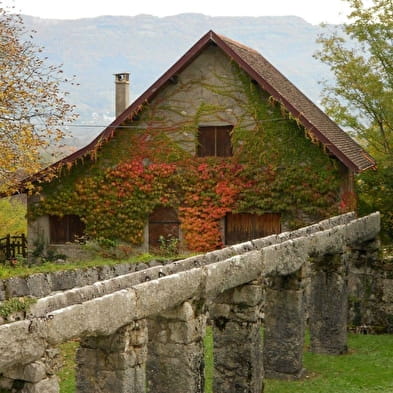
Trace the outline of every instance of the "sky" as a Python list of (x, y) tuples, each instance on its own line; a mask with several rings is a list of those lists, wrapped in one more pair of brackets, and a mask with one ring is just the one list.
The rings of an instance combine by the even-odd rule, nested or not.
[(56, 19), (74, 19), (107, 15), (124, 15), (131, 16), (141, 14), (148, 14), (161, 17), (185, 13), (200, 13), (211, 16), (272, 16), (295, 15), (301, 17), (310, 23), (317, 24), (324, 22), (329, 23), (344, 23), (349, 9), (344, 0), (243, 0), (239, 1), (223, 0), (115, 0), (108, 1), (90, 0), (0, 0), (0, 6), (14, 6), (17, 12), (38, 17)]

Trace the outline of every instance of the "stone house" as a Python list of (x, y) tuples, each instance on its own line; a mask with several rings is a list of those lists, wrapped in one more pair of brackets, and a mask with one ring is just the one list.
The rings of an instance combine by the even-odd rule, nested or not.
[[(162, 246), (169, 247), (178, 241), (183, 248), (204, 251), (274, 233), (354, 208), (353, 175), (373, 167), (376, 163), (365, 151), (258, 52), (210, 30), (132, 104), (128, 105), (129, 73), (116, 74), (116, 119), (88, 145), (65, 158), (30, 179), (40, 188), (40, 194), (29, 197), (29, 244), (49, 245), (66, 254), (73, 248), (72, 241), (85, 234), (108, 244), (115, 241), (146, 249)], [(59, 174), (51, 180), (47, 180), (51, 170)]]

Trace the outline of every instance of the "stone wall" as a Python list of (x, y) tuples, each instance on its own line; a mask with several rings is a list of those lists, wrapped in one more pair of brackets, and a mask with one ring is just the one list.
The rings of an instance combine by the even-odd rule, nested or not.
[(379, 251), (380, 244), (376, 239), (362, 244), (355, 245), (352, 249), (352, 257), (350, 263), (348, 279), (349, 283), (349, 326), (358, 332), (365, 333), (393, 333), (393, 258), (389, 258), (383, 259)]
[(0, 280), (0, 301), (16, 297), (30, 296), (39, 298), (44, 297), (54, 292), (67, 290), (92, 284), (96, 282), (105, 280), (137, 271), (164, 264), (166, 262), (150, 261), (150, 262), (137, 264), (133, 263), (121, 263), (111, 266), (107, 265), (96, 267), (57, 271), (48, 273), (39, 273), (30, 275), (25, 277), (19, 276)]
[[(379, 215), (375, 214), (357, 220), (349, 215), (290, 233), (272, 236), (162, 266), (156, 266), (39, 299), (21, 321), (6, 323), (0, 327), (0, 383), (21, 393), (42, 391), (58, 393), (55, 374), (56, 370), (47, 351), (55, 351), (56, 346), (71, 339), (80, 338), (81, 344), (78, 353), (78, 393), (91, 392), (145, 393), (146, 388), (155, 393), (173, 393), (180, 392), (201, 393), (203, 389), (203, 353), (202, 340), (209, 309), (214, 325), (215, 393), (260, 392), (263, 385), (263, 363), (267, 375), (278, 378), (298, 378), (303, 373), (304, 327), (304, 295), (305, 271), (309, 272), (311, 283), (309, 317), (310, 323), (315, 324), (311, 330), (312, 350), (318, 353), (344, 353), (346, 348), (346, 318), (337, 318), (337, 310), (346, 315), (345, 283), (347, 262), (358, 259), (360, 248), (366, 259), (371, 260), (379, 227)], [(334, 307), (321, 308), (318, 303), (322, 295), (339, 291), (344, 295), (335, 298)], [(34, 369), (43, 364), (40, 375), (32, 381), (26, 370)], [(259, 333), (264, 299), (264, 351)], [(335, 279), (326, 279), (326, 274)]]

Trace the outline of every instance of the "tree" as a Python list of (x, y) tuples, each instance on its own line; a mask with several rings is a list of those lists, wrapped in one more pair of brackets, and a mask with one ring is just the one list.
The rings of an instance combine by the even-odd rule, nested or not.
[(8, 198), (2, 198), (0, 201), (0, 220), (1, 224), (0, 229), (0, 239), (8, 234), (16, 235), (25, 234), (27, 229), (26, 214), (26, 202), (20, 199), (20, 195), (16, 197)]
[(338, 123), (354, 131), (355, 137), (359, 139), (379, 161), (392, 165), (393, 154), (393, 0), (373, 0), (371, 7), (365, 7), (363, 0), (344, 0), (351, 6), (352, 10), (349, 16), (350, 23), (319, 37), (318, 41), (323, 47), (315, 56), (330, 67), (335, 78), (335, 85), (325, 85), (323, 103), (327, 111)]
[(314, 56), (329, 66), (335, 78), (334, 86), (325, 83), (322, 103), (329, 115), (350, 132), (376, 158), (379, 169), (375, 172), (367, 172), (358, 177), (359, 205), (361, 212), (367, 213), (373, 210), (380, 210), (382, 214), (382, 226), (386, 235), (393, 239), (393, 160), (393, 0), (373, 0), (368, 7), (360, 0), (344, 0), (351, 6), (351, 12), (349, 16), (350, 23), (329, 31), (317, 38), (322, 47)]
[(47, 64), (47, 59), (42, 57), (42, 48), (36, 46), (32, 41), (33, 36), (26, 29), (20, 16), (11, 13), (2, 7), (0, 2), (0, 145), (0, 193), (13, 191), (21, 178), (35, 172), (41, 168), (40, 155), (44, 149), (59, 143), (64, 135), (62, 127), (70, 121), (74, 119), (73, 106), (67, 103), (66, 98), (67, 93), (61, 90), (62, 84), (68, 81), (62, 76), (62, 71), (60, 67)]

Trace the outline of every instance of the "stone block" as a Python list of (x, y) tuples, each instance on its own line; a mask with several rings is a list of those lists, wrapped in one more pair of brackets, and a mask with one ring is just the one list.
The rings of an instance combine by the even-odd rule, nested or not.
[(113, 268), (114, 274), (115, 276), (119, 276), (124, 275), (129, 273), (129, 265), (127, 264), (117, 264), (119, 265), (114, 265)]
[(6, 299), (5, 287), (4, 282), (3, 280), (0, 280), (0, 301), (2, 301)]
[(3, 389), (7, 391), (11, 391), (11, 390), (14, 380), (9, 378), (4, 377), (0, 377), (0, 389)]
[(108, 266), (104, 265), (106, 266), (101, 266), (97, 268), (98, 276), (99, 280), (105, 280), (109, 279), (113, 277), (113, 270), (111, 266)]
[(209, 308), (209, 313), (211, 318), (228, 318), (231, 312), (231, 307), (229, 304), (217, 303), (213, 303)]
[(252, 251), (255, 249), (255, 245), (250, 241), (245, 242), (241, 243), (231, 246), (232, 250), (234, 250), (236, 256), (247, 252)]
[[(280, 289), (274, 289), (268, 288), (266, 292), (264, 345), (263, 356), (265, 375), (272, 378), (296, 379), (301, 375), (303, 370), (302, 363), (304, 343), (304, 297), (303, 290), (285, 289), (285, 287)], [(297, 281), (297, 277), (292, 277), (292, 281)], [(291, 288), (292, 284), (287, 286)]]
[(77, 280), (76, 285), (80, 287), (88, 285), (91, 285), (98, 281), (99, 281), (99, 276), (98, 269), (96, 268), (87, 268), (89, 269), (79, 270), (77, 273)]
[(42, 333), (32, 328), (31, 321), (27, 320), (23, 320), (10, 324), (1, 325), (0, 328), (0, 370), (9, 369), (17, 365), (33, 362), (41, 358), (45, 351), (46, 343)]
[(356, 244), (368, 241), (373, 239), (377, 237), (380, 231), (380, 216), (379, 212), (376, 212), (367, 216), (354, 220), (349, 223), (345, 226), (346, 233), (345, 234), (346, 242), (350, 244)]
[(27, 286), (29, 290), (30, 295), (36, 297), (40, 298), (48, 295), (51, 293), (52, 289), (51, 283), (49, 282), (49, 278), (50, 276), (46, 274), (38, 273), (39, 274), (34, 274), (26, 278)]
[(254, 280), (263, 272), (263, 265), (261, 255), (259, 250), (256, 250), (237, 256), (231, 258), (224, 261), (213, 263), (203, 268), (206, 273), (206, 292), (208, 297), (213, 298), (217, 297), (221, 293), (228, 289), (233, 288)]
[(205, 254), (205, 260), (206, 264), (208, 264), (224, 260), (236, 255), (236, 250), (232, 247), (227, 247), (220, 250), (217, 250), (209, 252)]
[(141, 319), (161, 312), (174, 307), (195, 296), (200, 293), (203, 275), (201, 269), (192, 269), (187, 271), (178, 273), (155, 280), (149, 281), (142, 284), (136, 285), (133, 288), (136, 294), (137, 300), (137, 319)]
[(205, 329), (205, 325), (206, 319), (203, 315), (198, 317), (190, 320), (185, 323), (183, 322), (168, 322), (168, 328), (170, 333), (169, 336), (170, 340), (175, 343), (185, 344), (189, 344), (196, 341), (200, 339), (201, 336)]
[(147, 264), (143, 263), (140, 263), (136, 265), (135, 271), (139, 271), (147, 269), (149, 266)]
[(6, 298), (19, 297), (28, 296), (30, 291), (29, 290), (26, 279), (21, 277), (12, 277), (4, 281), (5, 285)]
[(260, 303), (262, 300), (263, 293), (261, 285), (246, 285), (235, 288), (233, 294), (233, 302), (236, 304), (244, 304), (250, 306), (254, 306)]
[(66, 271), (62, 271), (54, 272), (50, 273), (50, 279), (52, 283), (52, 287), (53, 291), (60, 291), (69, 289), (73, 288), (77, 285), (78, 281), (77, 272), (74, 270), (64, 270)]
[(260, 393), (262, 390), (263, 372), (262, 361), (262, 347), (260, 331), (260, 321), (254, 323), (240, 324), (232, 320), (216, 321), (213, 326), (214, 344), (214, 368), (213, 389), (215, 393), (234, 393), (239, 392)]
[(262, 238), (251, 240), (254, 246), (256, 249), (260, 250), (265, 247), (269, 246), (278, 242), (279, 242), (278, 237), (277, 235), (273, 235)]
[(293, 240), (289, 240), (280, 244), (270, 246), (263, 249), (261, 251), (264, 267), (264, 273), (268, 275), (272, 274), (285, 275), (291, 274), (297, 271), (306, 263), (310, 249), (310, 239), (302, 237)]
[(123, 290), (95, 299), (87, 301), (81, 304), (70, 306), (66, 308), (51, 312), (52, 318), (46, 325), (47, 340), (51, 344), (56, 345), (76, 337), (100, 335), (108, 335), (112, 334), (122, 326), (129, 324), (135, 319), (137, 310), (136, 297), (133, 290)]
[(56, 376), (51, 377), (43, 380), (37, 383), (26, 383), (20, 392), (21, 393), (59, 393), (60, 390), (58, 380)]
[(382, 300), (387, 303), (393, 303), (393, 279), (383, 279), (382, 281), (382, 285), (383, 291)]
[(24, 366), (18, 366), (14, 368), (8, 370), (2, 373), (4, 376), (9, 378), (21, 380), (33, 383), (36, 383), (46, 378), (46, 369), (45, 364), (41, 361), (37, 361)]
[(182, 321), (186, 321), (190, 320), (194, 318), (194, 311), (191, 304), (189, 302), (185, 302), (178, 307), (167, 310), (161, 313), (160, 316), (167, 319), (170, 319)]

